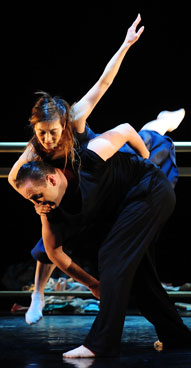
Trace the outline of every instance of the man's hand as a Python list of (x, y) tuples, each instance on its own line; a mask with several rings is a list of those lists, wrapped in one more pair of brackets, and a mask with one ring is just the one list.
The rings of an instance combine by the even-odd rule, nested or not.
[(127, 33), (124, 43), (124, 45), (128, 46), (134, 44), (139, 38), (143, 32), (144, 30), (144, 26), (142, 26), (137, 32), (136, 29), (141, 20), (141, 17), (139, 13), (136, 19), (128, 30)]

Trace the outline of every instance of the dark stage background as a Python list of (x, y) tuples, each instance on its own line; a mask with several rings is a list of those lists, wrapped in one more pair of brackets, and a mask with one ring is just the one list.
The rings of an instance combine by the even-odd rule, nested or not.
[[(190, 68), (191, 64), (190, 41), (191, 36), (190, 25), (190, 4), (186, 1), (177, 2), (165, 1), (150, 1), (133, 2), (129, 1), (89, 2), (33, 2), (23, 4), (9, 4), (4, 6), (1, 12), (2, 25), (1, 36), (1, 141), (28, 141), (31, 133), (28, 127), (28, 119), (35, 100), (34, 92), (44, 90), (53, 95), (60, 95), (70, 103), (79, 100), (98, 79), (107, 63), (123, 41), (128, 28), (140, 11), (145, 30), (139, 41), (129, 51), (113, 84), (89, 118), (88, 123), (95, 132), (101, 132), (122, 122), (130, 122), (138, 131), (145, 122), (154, 119), (161, 110), (173, 110), (182, 107), (186, 108), (186, 116), (181, 126), (170, 136), (176, 141), (191, 141), (190, 90)], [(191, 220), (191, 178), (180, 178), (176, 188), (177, 204), (175, 211), (159, 240), (157, 261), (161, 280), (177, 284), (191, 281), (191, 238), (190, 234)], [(27, 262), (31, 259), (30, 250), (40, 237), (40, 220), (33, 210), (32, 205), (21, 197), (11, 188), (6, 179), (1, 179), (1, 248), (1, 274), (2, 276), (10, 265)], [(179, 165), (190, 166), (190, 154), (179, 154), (177, 158)], [(11, 166), (18, 156), (1, 156), (5, 163)]]

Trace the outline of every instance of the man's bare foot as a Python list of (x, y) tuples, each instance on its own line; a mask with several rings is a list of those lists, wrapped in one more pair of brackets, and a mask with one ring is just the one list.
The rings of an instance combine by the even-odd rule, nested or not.
[(43, 294), (34, 292), (31, 297), (32, 300), (29, 308), (25, 315), (25, 319), (27, 324), (34, 324), (38, 322), (43, 316), (42, 311), (44, 307), (44, 296)]
[(69, 351), (65, 353), (63, 353), (63, 358), (90, 358), (95, 357), (95, 354), (87, 348), (85, 346), (81, 345), (81, 346), (75, 349)]

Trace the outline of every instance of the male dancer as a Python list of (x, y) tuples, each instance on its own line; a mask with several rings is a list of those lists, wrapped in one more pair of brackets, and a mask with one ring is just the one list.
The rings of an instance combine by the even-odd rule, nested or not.
[[(150, 248), (174, 209), (175, 201), (174, 191), (163, 173), (148, 160), (143, 159), (137, 155), (133, 155), (118, 151), (130, 138), (133, 133), (131, 127), (127, 124), (122, 124), (90, 141), (81, 151), (81, 167), (78, 184), (74, 189), (61, 170), (53, 168), (41, 162), (30, 162), (22, 166), (17, 175), (16, 184), (23, 196), (35, 203), (42, 202), (51, 209), (47, 215), (41, 215), (43, 240), (48, 257), (53, 263), (67, 274), (89, 287), (94, 295), (100, 298), (100, 310), (88, 335), (83, 345), (77, 348), (62, 355), (70, 358), (115, 355), (120, 353), (120, 341), (130, 292), (132, 287), (142, 314), (155, 326), (158, 337), (165, 347), (174, 347), (191, 346), (191, 335), (188, 329), (184, 324), (160, 283), (150, 257)], [(99, 280), (89, 274), (72, 261), (72, 253), (81, 249), (81, 244), (77, 239), (88, 239), (87, 245), (91, 246), (90, 252), (95, 252), (98, 256)], [(147, 298), (140, 298), (140, 281), (144, 283), (144, 288)]]

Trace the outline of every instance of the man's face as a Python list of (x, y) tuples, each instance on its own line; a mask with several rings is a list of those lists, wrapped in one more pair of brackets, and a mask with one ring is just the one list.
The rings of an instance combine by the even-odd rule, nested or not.
[(58, 206), (62, 198), (59, 189), (59, 187), (53, 175), (49, 175), (51, 176), (48, 176), (45, 184), (43, 186), (41, 183), (29, 180), (26, 181), (24, 185), (19, 188), (20, 193), (27, 199), (33, 202), (34, 203), (50, 204), (51, 208), (54, 208)]

